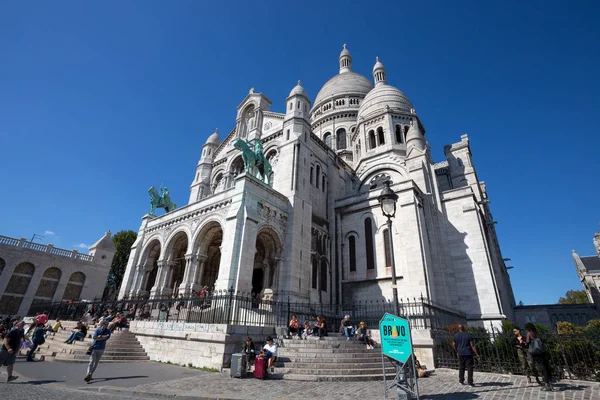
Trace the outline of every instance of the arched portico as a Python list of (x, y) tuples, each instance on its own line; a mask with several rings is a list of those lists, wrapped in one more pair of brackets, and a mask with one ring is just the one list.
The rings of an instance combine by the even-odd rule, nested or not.
[(262, 292), (266, 289), (270, 289), (275, 292), (278, 287), (278, 272), (282, 245), (279, 236), (275, 230), (267, 225), (259, 229), (256, 240), (256, 250), (254, 260), (252, 275), (252, 293), (258, 294)]
[(140, 262), (136, 267), (132, 288), (129, 294), (130, 297), (147, 297), (155, 284), (158, 271), (158, 261), (161, 256), (162, 245), (158, 238), (154, 238), (149, 241), (144, 248)]
[(187, 252), (189, 239), (187, 232), (183, 230), (173, 234), (165, 246), (165, 250), (162, 255), (161, 259), (157, 261), (158, 267), (156, 282), (151, 290), (151, 297), (162, 296), (170, 296), (174, 293), (178, 293), (178, 288), (184, 280), (184, 276), (188, 262)]
[(195, 264), (197, 265), (196, 271), (191, 282), (190, 289), (198, 291), (204, 286), (211, 290), (215, 285), (219, 272), (221, 257), (221, 246), (223, 239), (223, 230), (220, 223), (216, 221), (210, 221), (201, 228), (195, 240), (193, 253), (196, 258)]

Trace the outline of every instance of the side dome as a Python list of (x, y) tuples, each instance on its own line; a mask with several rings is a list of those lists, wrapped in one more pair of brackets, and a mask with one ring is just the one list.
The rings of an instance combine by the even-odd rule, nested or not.
[(214, 133), (210, 135), (205, 144), (209, 144), (218, 145), (221, 143), (221, 140), (218, 134), (218, 129), (216, 129)]
[(301, 81), (299, 80), (296, 86), (293, 88), (288, 97), (291, 97), (296, 95), (300, 95), (305, 97), (308, 98), (307, 94), (305, 90), (301, 85)]
[(398, 110), (410, 113), (413, 107), (410, 101), (404, 93), (392, 86), (386, 84), (384, 85), (379, 85), (369, 92), (363, 100), (359, 108), (358, 115), (359, 120), (362, 117), (366, 119), (372, 114), (387, 108), (394, 110)]
[(349, 94), (364, 96), (372, 90), (374, 86), (370, 80), (360, 74), (349, 71), (334, 76), (325, 83), (317, 95), (314, 104), (316, 106), (323, 102), (331, 98)]

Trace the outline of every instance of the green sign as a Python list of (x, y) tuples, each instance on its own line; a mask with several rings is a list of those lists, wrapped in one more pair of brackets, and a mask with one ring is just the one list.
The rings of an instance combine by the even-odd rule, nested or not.
[(382, 347), (382, 353), (387, 356), (392, 358), (402, 363), (406, 363), (412, 353), (412, 347), (409, 324), (408, 320), (386, 313), (380, 321), (379, 325)]

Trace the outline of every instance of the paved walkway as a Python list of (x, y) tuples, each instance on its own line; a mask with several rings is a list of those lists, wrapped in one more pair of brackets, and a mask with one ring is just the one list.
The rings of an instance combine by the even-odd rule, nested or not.
[[(384, 398), (383, 381), (349, 382), (306, 382), (278, 380), (233, 379), (226, 374), (204, 372), (176, 366), (155, 363), (111, 364), (101, 364), (95, 376), (98, 380), (88, 384), (82, 381), (82, 372), (86, 364), (78, 364), (54, 362), (38, 363), (18, 363), (16, 370), (23, 377), (19, 381), (23, 383), (29, 381), (55, 388), (65, 387), (109, 394), (112, 399), (135, 397), (141, 398), (162, 397), (189, 399), (320, 399), (345, 400), (358, 398), (367, 400)], [(556, 385), (557, 391), (552, 393), (542, 392), (537, 384), (528, 385), (523, 377), (479, 373), (475, 374), (475, 388), (459, 385), (456, 371), (440, 369), (432, 376), (419, 380), (421, 400), (468, 400), (472, 399), (503, 400), (539, 399), (550, 400), (600, 400), (600, 383), (563, 380)], [(394, 399), (394, 391), (390, 390), (387, 395)], [(1, 379), (6, 376), (4, 370)]]

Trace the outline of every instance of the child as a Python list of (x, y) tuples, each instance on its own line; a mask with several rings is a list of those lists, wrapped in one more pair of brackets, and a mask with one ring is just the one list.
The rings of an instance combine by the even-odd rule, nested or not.
[(307, 320), (305, 320), (304, 327), (304, 329), (302, 333), (302, 338), (307, 339), (307, 337), (312, 335), (312, 328), (310, 322)]
[(266, 340), (266, 344), (264, 345), (262, 350), (262, 354), (264, 354), (264, 357), (267, 358), (268, 362), (267, 368), (272, 368), (273, 363), (277, 358), (277, 345), (273, 343), (273, 338), (269, 336), (267, 336)]

